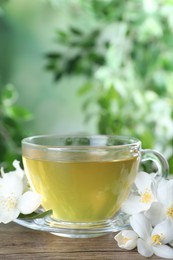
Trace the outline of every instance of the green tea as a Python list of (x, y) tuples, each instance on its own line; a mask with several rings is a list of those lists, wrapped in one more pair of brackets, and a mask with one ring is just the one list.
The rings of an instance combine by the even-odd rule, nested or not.
[(23, 157), (26, 174), (31, 185), (36, 191), (42, 195), (42, 205), (45, 210), (52, 209), (54, 218), (62, 221), (79, 222), (88, 222), (101, 221), (113, 217), (120, 208), (123, 202), (129, 194), (130, 188), (135, 178), (138, 167), (138, 157), (133, 157), (120, 160), (108, 161), (97, 161), (77, 162), (73, 161), (65, 162), (38, 160), (30, 159)]

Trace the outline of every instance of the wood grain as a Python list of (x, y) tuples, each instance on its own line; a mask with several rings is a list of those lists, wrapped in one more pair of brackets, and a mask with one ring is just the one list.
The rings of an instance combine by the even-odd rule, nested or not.
[[(5, 225), (0, 223), (0, 260), (6, 260), (10, 259), (15, 260), (23, 260), (27, 259), (31, 260), (45, 259), (49, 260), (60, 259), (64, 260), (67, 259), (91, 260), (95, 259), (112, 260), (117, 260), (119, 259), (124, 260), (143, 260), (144, 258), (137, 253), (136, 250), (130, 251), (125, 251), (118, 248), (115, 240), (114, 239), (115, 234), (111, 234), (104, 236), (95, 238), (85, 239), (75, 239), (59, 237), (45, 232), (35, 231), (22, 227), (14, 223), (12, 223)], [(153, 255), (152, 260), (161, 259)]]

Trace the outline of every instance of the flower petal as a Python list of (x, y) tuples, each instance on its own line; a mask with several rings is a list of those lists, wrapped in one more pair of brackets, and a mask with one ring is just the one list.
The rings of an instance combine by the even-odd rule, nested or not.
[(13, 196), (18, 197), (16, 198), (20, 197), (23, 191), (23, 184), (22, 180), (17, 174), (13, 173), (7, 173), (9, 174), (5, 174), (3, 178), (1, 180), (1, 188), (0, 193), (4, 196), (9, 196), (9, 194), (13, 194)]
[(35, 192), (29, 191), (25, 192), (19, 199), (17, 205), (18, 210), (19, 209), (22, 214), (29, 214), (36, 210), (40, 205), (41, 203), (41, 195)]
[(150, 206), (150, 203), (144, 203), (140, 202), (141, 198), (140, 196), (136, 196), (132, 194), (131, 194), (128, 199), (124, 202), (121, 208), (122, 211), (130, 215), (136, 214), (143, 211), (148, 210)]
[(151, 191), (153, 196), (155, 200), (157, 199), (157, 195), (158, 181), (157, 183), (156, 179), (153, 179), (153, 180), (151, 184)]
[(13, 174), (17, 175), (22, 179), (23, 183), (23, 190), (27, 190), (28, 188), (28, 181), (26, 175), (24, 171), (20, 166), (20, 162), (16, 160), (13, 162), (13, 165), (15, 169), (15, 170), (8, 173), (9, 174)]
[(1, 176), (4, 177), (5, 174), (4, 169), (2, 166), (0, 169)]
[(140, 239), (138, 239), (137, 244), (137, 249), (139, 253), (140, 254), (145, 257), (151, 257), (153, 254), (153, 250), (152, 246), (148, 245), (144, 240)]
[(173, 248), (170, 247), (166, 245), (160, 245), (158, 246), (153, 246), (153, 250), (156, 256), (168, 259), (173, 259)]
[(0, 223), (2, 223), (6, 224), (14, 220), (19, 216), (20, 212), (17, 208), (15, 208), (8, 210), (1, 207), (0, 208)]
[(153, 178), (153, 176), (150, 176), (148, 173), (144, 172), (139, 172), (136, 177), (135, 182), (135, 183), (137, 187), (140, 192), (144, 192), (146, 189), (150, 189)]
[(127, 250), (131, 250), (135, 248), (137, 244), (137, 240), (138, 236), (134, 231), (130, 230), (124, 230), (120, 232), (113, 238), (117, 241), (119, 247)]
[(169, 246), (170, 244), (173, 248), (173, 239), (170, 243), (169, 241)]
[(14, 172), (18, 174), (19, 176), (23, 178), (24, 174), (25, 175), (24, 171), (20, 166), (20, 162), (16, 160), (13, 162), (13, 165), (16, 170)]
[(141, 238), (145, 240), (147, 240), (150, 236), (152, 231), (152, 227), (148, 219), (141, 213), (134, 215), (130, 217), (130, 224), (133, 229), (139, 236)]
[(132, 230), (122, 230), (122, 234), (123, 236), (128, 238), (131, 239), (137, 239), (138, 237), (137, 233)]
[(171, 221), (167, 219), (167, 220), (162, 221), (162, 222), (155, 226), (155, 227), (152, 232), (152, 236), (155, 235), (160, 235), (162, 238), (163, 236), (162, 243), (166, 244), (172, 241), (173, 239), (173, 223)]
[(163, 180), (165, 179), (161, 180), (158, 186), (157, 195), (158, 200), (164, 205), (169, 205), (167, 206), (173, 205), (173, 180)]
[[(20, 162), (16, 160), (13, 161), (13, 165), (15, 169), (15, 170), (8, 172), (8, 174), (16, 174), (20, 176), (22, 179), (25, 174), (24, 171), (20, 166)], [(1, 174), (3, 178), (6, 174), (4, 171), (4, 169), (5, 168), (1, 167)]]
[(131, 240), (127, 241), (126, 246), (127, 247), (123, 247), (127, 250), (132, 250), (137, 247), (137, 239), (133, 240)]
[(154, 202), (150, 205), (152, 206), (144, 213), (146, 217), (150, 220), (151, 225), (154, 226), (161, 222), (165, 218), (164, 209), (163, 205), (159, 202)]

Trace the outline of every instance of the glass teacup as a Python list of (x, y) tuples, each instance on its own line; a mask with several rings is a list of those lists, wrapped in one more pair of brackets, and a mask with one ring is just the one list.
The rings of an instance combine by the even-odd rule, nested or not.
[(35, 224), (39, 226), (41, 230), (46, 230), (58, 235), (73, 237), (89, 237), (96, 236), (121, 229), (121, 220), (125, 221), (124, 216), (119, 214), (122, 204), (128, 196), (142, 160), (150, 160), (155, 161), (161, 174), (166, 176), (168, 169), (168, 164), (161, 154), (152, 150), (142, 150), (140, 141), (135, 138), (119, 136), (109, 136), (103, 135), (87, 136), (73, 135), (69, 136), (47, 135), (39, 136), (29, 137), (22, 140), (22, 152), (25, 171), (30, 184), (33, 189), (42, 195), (42, 209), (47, 210), (52, 209), (53, 213), (51, 217), (36, 221)]

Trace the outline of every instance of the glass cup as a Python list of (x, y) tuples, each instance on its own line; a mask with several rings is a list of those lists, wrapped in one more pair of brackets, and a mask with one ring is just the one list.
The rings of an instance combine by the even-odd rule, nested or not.
[(135, 138), (119, 136), (108, 136), (104, 135), (82, 136), (78, 135), (68, 136), (44, 135), (39, 136), (29, 137), (22, 140), (22, 152), (24, 168), (29, 182), (33, 190), (34, 190), (42, 195), (42, 206), (40, 210), (43, 211), (51, 209), (53, 212), (52, 216), (30, 221), (20, 220), (20, 224), (36, 229), (47, 231), (57, 235), (69, 237), (91, 237), (103, 235), (109, 232), (115, 232), (125, 228), (128, 223), (127, 216), (119, 211), (123, 202), (127, 199), (139, 168), (141, 161), (152, 160), (157, 164), (158, 172), (165, 178), (168, 172), (168, 163), (161, 154), (153, 150), (142, 150), (140, 141)]

